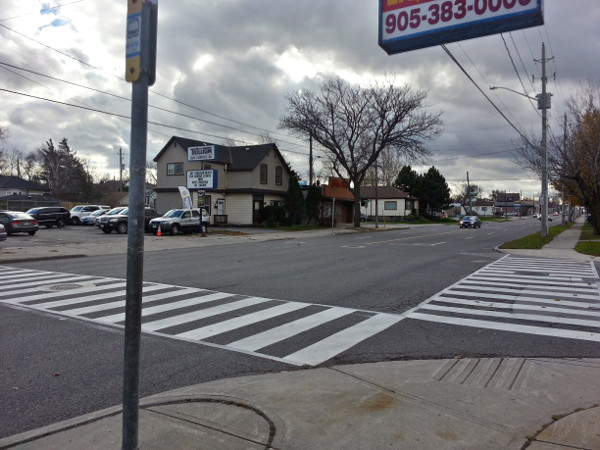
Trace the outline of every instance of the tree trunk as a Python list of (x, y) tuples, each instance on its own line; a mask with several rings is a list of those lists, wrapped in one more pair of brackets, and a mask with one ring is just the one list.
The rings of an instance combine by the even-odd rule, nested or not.
[(594, 235), (600, 235), (600, 202), (596, 202), (598, 203), (594, 205), (594, 207), (590, 209), (589, 213), (591, 214), (592, 219), (591, 223), (593, 228)]
[(354, 208), (353, 206), (354, 212), (354, 226), (355, 228), (359, 228), (361, 227), (360, 216), (361, 213), (360, 208), (360, 187), (361, 186), (356, 183), (354, 185), (354, 192), (353, 190), (354, 198)]

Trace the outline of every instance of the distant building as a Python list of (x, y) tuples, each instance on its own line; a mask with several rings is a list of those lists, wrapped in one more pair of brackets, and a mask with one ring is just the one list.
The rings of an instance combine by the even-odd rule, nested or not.
[(376, 214), (379, 219), (386, 220), (395, 221), (411, 215), (419, 210), (419, 199), (406, 192), (391, 186), (362, 186), (360, 191), (361, 199), (361, 213), (366, 215), (371, 220), (375, 218)]
[(13, 176), (8, 176), (0, 175), (0, 196), (19, 195), (34, 195), (32, 194), (42, 195), (46, 194), (51, 190), (39, 183), (25, 180), (19, 177)]
[(192, 203), (195, 207), (204, 207), (209, 213), (214, 223), (241, 225), (249, 225), (258, 224), (264, 207), (281, 205), (286, 198), (291, 170), (275, 144), (267, 144), (232, 147), (172, 136), (154, 159), (157, 164), (157, 184), (155, 188), (155, 208), (162, 212), (182, 207), (182, 203), (178, 187), (185, 186), (190, 191)]

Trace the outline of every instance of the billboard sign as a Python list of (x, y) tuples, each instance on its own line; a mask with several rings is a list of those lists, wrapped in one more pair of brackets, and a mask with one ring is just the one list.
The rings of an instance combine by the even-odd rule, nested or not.
[(197, 161), (201, 161), (216, 160), (216, 150), (214, 145), (206, 145), (208, 146), (188, 147), (188, 162)]
[(447, 43), (539, 25), (543, 25), (543, 0), (379, 0), (379, 45), (389, 54), (393, 54)]
[(217, 188), (218, 184), (218, 170), (213, 170), (208, 169), (206, 170), (187, 170), (187, 189), (196, 189), (200, 190)]

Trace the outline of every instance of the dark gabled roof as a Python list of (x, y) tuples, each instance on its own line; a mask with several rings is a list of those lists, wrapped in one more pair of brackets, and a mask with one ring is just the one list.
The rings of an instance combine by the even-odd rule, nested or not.
[[(482, 199), (476, 199), (472, 202), (472, 206), (494, 206), (494, 202), (490, 200)], [(470, 201), (466, 201), (465, 205), (471, 205)]]
[(520, 193), (499, 193), (498, 192), (496, 201), (499, 203), (516, 202), (520, 201)]
[(360, 195), (361, 199), (374, 199), (376, 196), (381, 199), (419, 199), (406, 192), (391, 186), (377, 186), (377, 193), (375, 186), (362, 186), (360, 190)]
[(13, 176), (8, 176), (0, 175), (0, 188), (9, 189), (23, 189), (28, 190), (49, 191), (49, 189), (43, 185), (39, 183), (25, 180), (19, 177)]
[(291, 170), (289, 166), (274, 143), (231, 147), (214, 144), (208, 142), (195, 140), (174, 136), (173, 135), (153, 160), (157, 162), (166, 150), (175, 142), (183, 150), (187, 161), (187, 149), (191, 147), (211, 145), (215, 146), (217, 158), (212, 161), (220, 163), (228, 164), (228, 171), (250, 171), (257, 167), (267, 154), (271, 150), (275, 151), (283, 163), (289, 173)]
[(0, 201), (26, 201), (46, 203), (56, 203), (58, 204), (62, 202), (62, 200), (55, 198), (51, 197), (47, 197), (41, 194), (17, 194), (13, 195), (8, 195), (0, 197)]
[(250, 171), (257, 167), (260, 162), (265, 158), (268, 152), (272, 150), (278, 153), (281, 160), (286, 162), (280, 154), (275, 144), (263, 144), (261, 145), (254, 145), (234, 147), (230, 147), (232, 162), (228, 169), (231, 171)]
[(194, 140), (176, 136), (172, 136), (166, 144), (154, 158), (153, 161), (158, 163), (158, 161), (166, 150), (175, 142), (181, 149), (187, 161), (187, 150), (189, 147), (206, 146), (211, 145), (215, 146), (217, 157), (216, 162), (225, 163), (231, 163), (231, 155), (228, 147), (215, 144), (204, 141)]

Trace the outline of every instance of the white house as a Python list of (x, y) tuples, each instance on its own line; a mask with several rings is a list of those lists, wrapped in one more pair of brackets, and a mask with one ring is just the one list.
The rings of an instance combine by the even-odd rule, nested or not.
[(373, 219), (377, 215), (380, 219), (393, 221), (399, 220), (419, 210), (419, 202), (418, 198), (406, 192), (391, 186), (362, 186), (360, 191), (361, 201), (361, 214), (367, 215), (369, 219)]

